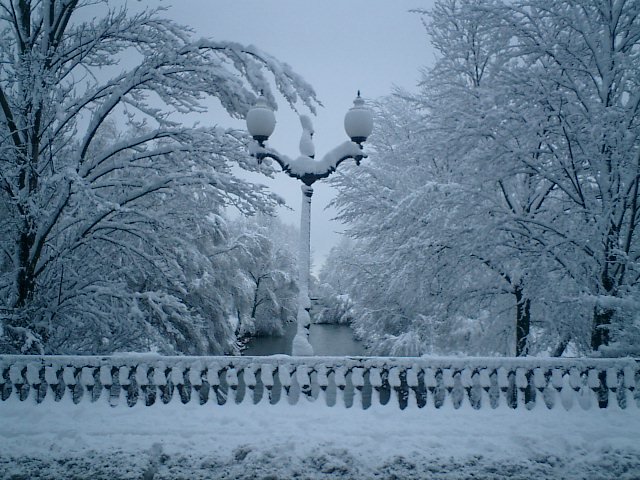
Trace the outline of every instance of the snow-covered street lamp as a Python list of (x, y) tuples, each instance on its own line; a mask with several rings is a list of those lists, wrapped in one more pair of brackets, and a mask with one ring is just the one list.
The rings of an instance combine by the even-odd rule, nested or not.
[(302, 200), (299, 254), (299, 277), (300, 289), (298, 301), (297, 324), (297, 333), (293, 340), (292, 355), (313, 355), (313, 349), (309, 342), (310, 317), (309, 312), (311, 305), (309, 295), (310, 261), (310, 214), (313, 183), (332, 174), (342, 162), (348, 159), (354, 159), (357, 165), (366, 156), (362, 151), (362, 144), (373, 131), (373, 116), (358, 92), (354, 105), (347, 113), (344, 120), (345, 130), (351, 141), (346, 141), (327, 153), (321, 160), (315, 160), (315, 151), (312, 138), (314, 132), (310, 118), (302, 115), (300, 119), (303, 130), (300, 142), (300, 155), (294, 160), (264, 145), (275, 129), (276, 121), (274, 113), (262, 95), (258, 99), (246, 116), (247, 129), (257, 143), (252, 146), (251, 153), (260, 163), (267, 158), (275, 160), (284, 172), (302, 182)]

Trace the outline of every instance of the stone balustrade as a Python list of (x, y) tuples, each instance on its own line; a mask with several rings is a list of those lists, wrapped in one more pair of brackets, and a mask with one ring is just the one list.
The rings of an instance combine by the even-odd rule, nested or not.
[(291, 357), (283, 355), (267, 357), (171, 357), (148, 354), (128, 354), (109, 356), (0, 356), (0, 412), (4, 401), (31, 402), (35, 405), (50, 402), (107, 402), (114, 407), (176, 402), (204, 405), (247, 404), (267, 404), (313, 402), (350, 408), (367, 408), (381, 406), (400, 408), (471, 408), (475, 409), (524, 408), (600, 409), (605, 408), (635, 409), (640, 407), (640, 363), (633, 359), (460, 358), (320, 357)]

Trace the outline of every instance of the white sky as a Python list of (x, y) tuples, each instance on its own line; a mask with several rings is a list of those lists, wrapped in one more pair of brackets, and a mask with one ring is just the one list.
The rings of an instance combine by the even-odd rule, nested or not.
[[(372, 99), (389, 94), (395, 84), (412, 90), (418, 82), (420, 68), (430, 63), (433, 57), (420, 17), (408, 11), (415, 8), (430, 9), (433, 0), (332, 0), (322, 1), (277, 0), (153, 0), (140, 3), (146, 6), (161, 5), (168, 7), (167, 16), (194, 29), (196, 37), (206, 37), (255, 45), (284, 62), (288, 63), (312, 85), (324, 106), (314, 119), (316, 155), (320, 159), (328, 150), (347, 139), (342, 126), (344, 115), (351, 106), (357, 90), (361, 90), (364, 98)], [(341, 224), (331, 220), (336, 211), (324, 209), (336, 193), (323, 180), (314, 184), (311, 227), (311, 246), (314, 258), (314, 271), (318, 270), (332, 246), (338, 242)], [(296, 114), (287, 108), (283, 99), (277, 113), (277, 128), (270, 140), (270, 146), (289, 156), (297, 157), (301, 128)], [(288, 223), (299, 224), (300, 182), (280, 173), (274, 182), (260, 176), (260, 182), (269, 185), (274, 192), (282, 196), (293, 210), (281, 209), (280, 216)], [(212, 121), (223, 126), (237, 125), (226, 119), (219, 118)]]

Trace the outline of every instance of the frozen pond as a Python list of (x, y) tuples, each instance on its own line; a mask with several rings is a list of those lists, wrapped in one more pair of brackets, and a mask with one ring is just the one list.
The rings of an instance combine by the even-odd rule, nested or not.
[[(367, 355), (363, 345), (353, 337), (353, 330), (347, 325), (313, 324), (310, 331), (310, 342), (313, 346), (315, 355), (324, 356), (352, 356)], [(285, 335), (281, 337), (255, 337), (249, 341), (242, 355), (251, 356), (264, 356), (278, 354), (291, 354), (291, 344), (296, 332), (296, 324), (288, 324), (285, 329)]]

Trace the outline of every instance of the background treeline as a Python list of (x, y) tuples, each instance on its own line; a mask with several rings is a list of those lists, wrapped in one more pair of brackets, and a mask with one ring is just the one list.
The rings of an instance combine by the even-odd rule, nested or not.
[(438, 54), (433, 68), (425, 69), (417, 95), (400, 91), (378, 103), (373, 153), (363, 165), (337, 175), (332, 183), (341, 191), (335, 203), (352, 239), (335, 248), (322, 274), (353, 302), (352, 312), (357, 333), (380, 354), (456, 353), (509, 355), (578, 353), (637, 354), (640, 343), (640, 243), (638, 239), (640, 216), (640, 2), (620, 0), (441, 1), (429, 12), (417, 11)]

